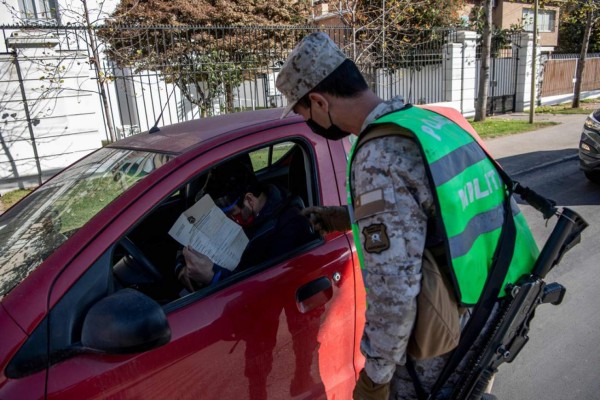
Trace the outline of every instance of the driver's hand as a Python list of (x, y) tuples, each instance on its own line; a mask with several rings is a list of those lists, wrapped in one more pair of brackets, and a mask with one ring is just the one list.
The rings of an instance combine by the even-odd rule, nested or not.
[(206, 256), (186, 246), (183, 250), (183, 255), (186, 262), (186, 266), (183, 273), (188, 278), (202, 286), (209, 284), (213, 278), (214, 274), (213, 269), (213, 262)]

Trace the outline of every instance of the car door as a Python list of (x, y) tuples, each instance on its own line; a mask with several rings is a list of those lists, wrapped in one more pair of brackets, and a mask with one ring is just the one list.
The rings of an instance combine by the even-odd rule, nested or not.
[[(340, 233), (308, 244), (289, 255), (253, 272), (243, 273), (234, 281), (203, 293), (197, 292), (163, 306), (171, 329), (171, 340), (166, 345), (140, 354), (126, 355), (88, 354), (76, 356), (51, 366), (48, 372), (48, 398), (196, 398), (233, 399), (350, 398), (355, 379), (355, 282), (353, 258), (347, 237)], [(334, 170), (326, 140), (314, 136), (304, 137), (305, 124), (296, 124), (237, 139), (188, 163), (172, 174), (168, 181), (160, 182), (143, 194), (131, 210), (98, 236), (97, 240), (116, 242), (130, 226), (134, 225), (162, 198), (187, 179), (233, 153), (255, 148), (271, 141), (296, 140), (306, 145), (316, 180), (319, 201), (331, 204), (340, 201), (336, 185), (326, 184), (338, 178), (331, 176)], [(83, 252), (71, 268), (78, 268), (90, 257)], [(56, 287), (68, 285), (60, 277)], [(109, 260), (108, 256), (97, 259), (96, 264)]]

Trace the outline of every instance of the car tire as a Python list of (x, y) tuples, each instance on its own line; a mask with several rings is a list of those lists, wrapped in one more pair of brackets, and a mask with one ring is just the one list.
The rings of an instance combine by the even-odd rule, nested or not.
[(597, 184), (600, 184), (600, 172), (596, 171), (585, 171), (584, 173), (587, 179)]

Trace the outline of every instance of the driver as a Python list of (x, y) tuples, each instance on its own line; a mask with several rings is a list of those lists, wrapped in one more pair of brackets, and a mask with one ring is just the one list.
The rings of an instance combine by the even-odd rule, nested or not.
[[(199, 198), (208, 193), (220, 209), (230, 218), (241, 226), (249, 240), (248, 244), (235, 271), (241, 271), (270, 259), (284, 254), (319, 237), (313, 231), (310, 223), (300, 212), (303, 206), (297, 197), (291, 195), (284, 189), (274, 185), (260, 183), (248, 163), (236, 159), (213, 169), (208, 176), (206, 184), (196, 198)], [(185, 263), (176, 266), (176, 275), (189, 292), (205, 286), (214, 284), (234, 273), (212, 262), (207, 256), (185, 246), (182, 253)]]

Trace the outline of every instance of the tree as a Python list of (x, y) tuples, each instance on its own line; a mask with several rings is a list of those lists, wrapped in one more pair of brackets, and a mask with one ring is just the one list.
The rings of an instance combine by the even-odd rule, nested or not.
[(484, 121), (487, 113), (487, 101), (489, 86), (491, 57), (497, 57), (501, 51), (510, 45), (513, 36), (518, 33), (523, 31), (522, 21), (516, 24), (512, 24), (509, 28), (505, 29), (497, 27), (492, 24), (492, 8), (493, 4), (486, 0), (482, 2), (477, 6), (472, 9), (468, 26), (479, 34), (479, 44), (481, 51), (480, 79), (478, 83), (479, 87), (478, 96), (476, 107), (475, 121)]
[(338, 14), (344, 25), (352, 28), (352, 48), (350, 52), (352, 57), (356, 62), (367, 63), (377, 68), (385, 68), (394, 69), (402, 66), (415, 47), (440, 38), (440, 28), (454, 28), (460, 24), (460, 13), (463, 9), (464, 1), (442, 0), (390, 0), (368, 1), (346, 0), (330, 3), (330, 10)]
[[(580, 53), (581, 49), (581, 44), (584, 43), (585, 30), (588, 25), (582, 22), (587, 21), (586, 13), (591, 8), (589, 3), (582, 7), (582, 1), (569, 0), (561, 9), (558, 40), (558, 44), (556, 48), (556, 52), (561, 53)], [(600, 52), (600, 27), (597, 22), (592, 23), (589, 39), (588, 48), (588, 53), (595, 53)], [(598, 8), (598, 2), (596, 2), (595, 7)]]
[(159, 71), (167, 82), (175, 84), (190, 102), (198, 106), (205, 117), (212, 112), (214, 100), (224, 94), (227, 111), (233, 111), (233, 89), (246, 79), (251, 78), (248, 71), (258, 72), (282, 58), (271, 49), (281, 48), (298, 40), (300, 32), (276, 28), (268, 30), (250, 28), (259, 25), (275, 25), (279, 26), (304, 23), (309, 13), (309, 0), (294, 1), (286, 0), (229, 1), (218, 0), (125, 0), (119, 4), (106, 27), (100, 34), (108, 44), (107, 55), (121, 67), (132, 67), (135, 71), (148, 70)]
[(484, 16), (483, 31), (481, 45), (481, 61), (480, 70), (479, 89), (477, 99), (474, 121), (485, 121), (486, 117), (488, 91), (490, 76), (490, 60), (492, 37), (492, 12), (493, 0), (485, 0), (483, 7)]
[[(59, 48), (69, 49), (64, 54), (60, 51), (53, 53), (49, 50), (43, 51), (41, 55), (28, 57), (28, 61), (37, 65), (43, 73), (39, 78), (40, 86), (34, 90), (38, 93), (36, 100), (29, 104), (32, 108), (44, 102), (43, 108), (47, 108), (46, 102), (55, 101), (58, 95), (63, 91), (90, 92), (89, 88), (84, 90), (81, 82), (78, 87), (69, 87), (65, 84), (65, 77), (80, 67), (81, 62), (73, 53), (73, 47), (78, 49), (87, 49), (90, 54), (89, 60), (84, 63), (93, 65), (93, 71), (99, 89), (93, 92), (100, 95), (108, 135), (110, 142), (116, 140), (106, 86), (109, 79), (104, 72), (99, 60), (101, 46), (96, 37), (94, 27), (102, 23), (107, 14), (105, 10), (105, 0), (94, 1), (94, 7), (89, 7), (88, 0), (65, 0), (60, 2), (60, 10), (52, 10), (52, 15), (59, 15), (61, 24), (73, 28), (68, 30), (52, 29), (60, 22), (55, 20), (39, 20), (33, 31), (37, 35), (45, 35), (50, 39), (59, 39)], [(31, 28), (35, 20), (28, 19), (17, 9), (6, 1), (2, 0), (2, 4), (12, 16), (21, 25)]]
[(600, 6), (595, 0), (588, 0), (584, 3), (579, 5), (579, 11), (585, 15), (585, 25), (583, 37), (581, 43), (580, 56), (577, 65), (575, 80), (574, 95), (572, 104), (572, 108), (578, 108), (580, 104), (580, 98), (582, 86), (583, 72), (585, 67), (589, 44), (593, 28), (597, 23), (599, 19), (598, 13), (599, 13)]

